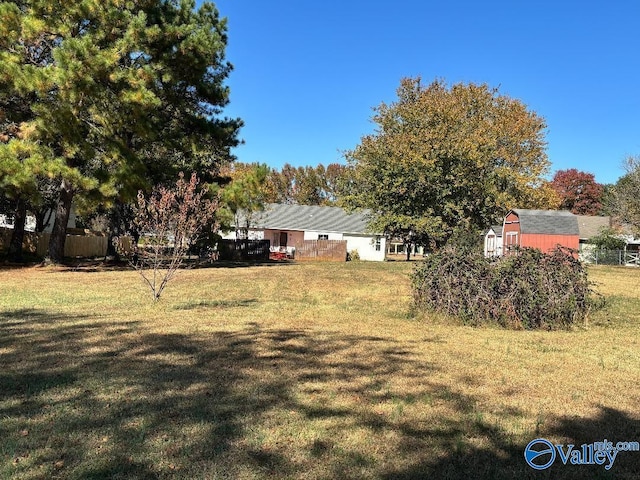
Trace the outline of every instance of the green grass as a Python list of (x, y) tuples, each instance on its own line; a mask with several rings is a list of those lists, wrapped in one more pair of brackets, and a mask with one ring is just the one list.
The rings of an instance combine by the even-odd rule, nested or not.
[(592, 313), (587, 324), (568, 332), (532, 332), (466, 327), (445, 319), (410, 315), (409, 263), (350, 263), (213, 268), (180, 272), (155, 305), (135, 272), (92, 269), (29, 268), (0, 270), (0, 478), (33, 479), (173, 478), (232, 479), (289, 478), (323, 479), (346, 478), (636, 478), (640, 472), (640, 452), (620, 452), (610, 472), (601, 467), (555, 465), (545, 472), (536, 472), (524, 463), (523, 448), (535, 437), (579, 445), (601, 440), (638, 441), (640, 434), (640, 337), (638, 329), (640, 306), (640, 270), (596, 267), (589, 273), (609, 302), (604, 310)]

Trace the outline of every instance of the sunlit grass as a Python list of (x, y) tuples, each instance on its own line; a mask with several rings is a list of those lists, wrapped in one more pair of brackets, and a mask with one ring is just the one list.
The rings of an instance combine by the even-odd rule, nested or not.
[[(523, 447), (536, 436), (578, 445), (604, 439), (639, 440), (640, 348), (638, 329), (640, 270), (592, 267), (589, 274), (609, 303), (572, 331), (530, 332), (465, 327), (448, 320), (411, 314), (409, 283), (410, 263), (346, 263), (214, 268), (181, 272), (155, 305), (135, 272), (36, 268), (0, 272), (0, 478), (424, 478), (533, 478), (535, 472), (523, 462)], [(635, 478), (640, 468), (640, 453), (620, 453), (613, 468), (554, 465), (548, 472), (552, 478)]]

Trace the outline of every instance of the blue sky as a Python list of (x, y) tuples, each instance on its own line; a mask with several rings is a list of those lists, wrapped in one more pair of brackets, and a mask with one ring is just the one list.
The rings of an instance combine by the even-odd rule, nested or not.
[(599, 183), (614, 183), (623, 173), (621, 164), (626, 156), (640, 154), (640, 0), (592, 1), (588, 0), (522, 1), (461, 1), (399, 0), (392, 2), (353, 0), (297, 1), (221, 0), (215, 2), (222, 16), (228, 17), (229, 39), (227, 58), (235, 67), (226, 84), (231, 88), (231, 101), (224, 114), (245, 120), (240, 136), (246, 143), (233, 151), (241, 162), (263, 162), (277, 168), (287, 162), (297, 166), (344, 162), (342, 152), (356, 147), (363, 135), (373, 132), (372, 109), (383, 101), (392, 103), (401, 78), (420, 76), (425, 84), (439, 77), (450, 83), (485, 83), (522, 102), (546, 120), (551, 174), (560, 169), (574, 168), (593, 173)]

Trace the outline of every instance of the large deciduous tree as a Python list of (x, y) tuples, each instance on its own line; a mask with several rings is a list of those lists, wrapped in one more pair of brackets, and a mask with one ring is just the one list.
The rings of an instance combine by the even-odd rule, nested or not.
[(195, 171), (206, 181), (222, 160), (230, 158), (230, 147), (236, 146), (240, 120), (221, 118), (222, 109), (228, 102), (229, 90), (223, 83), (232, 67), (225, 59), (226, 25), (213, 4), (205, 2), (196, 10), (194, 0), (81, 0), (73, 2), (52, 2), (45, 0), (0, 2), (0, 84), (6, 98), (26, 103), (27, 110), (14, 119), (12, 109), (3, 110), (20, 132), (5, 141), (4, 162), (14, 169), (0, 169), (0, 177), (19, 176), (34, 170), (56, 181), (58, 197), (48, 257), (55, 262), (62, 260), (67, 222), (74, 197), (80, 195), (96, 198), (122, 197), (124, 191), (132, 195), (152, 177), (163, 171), (171, 176), (179, 169)]
[(579, 215), (596, 215), (602, 211), (602, 199), (604, 191), (604, 187), (600, 184), (596, 182), (593, 174), (573, 169), (561, 170), (557, 171), (552, 180), (551, 185), (558, 196), (560, 200), (559, 208), (569, 210), (573, 213)]
[(346, 153), (347, 161), (352, 169), (351, 192), (345, 199), (350, 206), (371, 209), (371, 228), (405, 240), (430, 245), (442, 244), (455, 232), (484, 228), (496, 221), (510, 208), (553, 208), (558, 201), (544, 178), (550, 165), (545, 152), (545, 121), (521, 102), (503, 95), (486, 85), (456, 84), (450, 87), (438, 79), (426, 87), (419, 78), (404, 78), (397, 91), (397, 100), (390, 104), (382, 103), (375, 110), (373, 120), (377, 126), (376, 132), (363, 137), (355, 149)]

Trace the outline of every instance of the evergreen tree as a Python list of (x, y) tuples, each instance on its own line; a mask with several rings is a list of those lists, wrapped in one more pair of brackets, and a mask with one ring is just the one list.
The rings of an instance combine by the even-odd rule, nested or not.
[(212, 3), (205, 3), (196, 11), (194, 0), (81, 0), (74, 2), (52, 2), (44, 0), (0, 2), (0, 84), (5, 99), (18, 99), (28, 107), (20, 120), (10, 108), (3, 109), (7, 122), (17, 125), (18, 133), (12, 138), (2, 140), (0, 155), (0, 180), (24, 188), (14, 179), (41, 174), (56, 180), (58, 195), (53, 232), (49, 246), (49, 257), (55, 262), (62, 260), (67, 222), (74, 197), (78, 195), (102, 199), (130, 196), (161, 174), (171, 178), (178, 169), (196, 171), (204, 181), (215, 175), (220, 163), (230, 158), (230, 148), (238, 143), (236, 138), (241, 121), (220, 117), (224, 106), (228, 103), (229, 91), (223, 84), (232, 67), (224, 58), (226, 43), (226, 23)]

